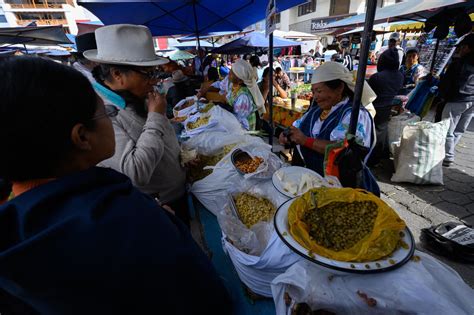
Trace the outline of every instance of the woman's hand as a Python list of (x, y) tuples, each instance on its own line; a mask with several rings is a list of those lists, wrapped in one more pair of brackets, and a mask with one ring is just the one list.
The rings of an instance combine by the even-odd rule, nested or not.
[(285, 145), (289, 143), (288, 142), (287, 138), (284, 134), (284, 132), (281, 132), (279, 136), (279, 141), (281, 145)]
[(297, 128), (293, 126), (290, 127), (291, 132), (290, 133), (290, 139), (294, 142), (299, 145), (304, 145), (307, 139), (307, 138), (303, 133), (302, 131)]
[(164, 95), (156, 92), (150, 92), (147, 97), (148, 101), (148, 112), (154, 112), (162, 114), (166, 114), (167, 107), (167, 103), (166, 99)]

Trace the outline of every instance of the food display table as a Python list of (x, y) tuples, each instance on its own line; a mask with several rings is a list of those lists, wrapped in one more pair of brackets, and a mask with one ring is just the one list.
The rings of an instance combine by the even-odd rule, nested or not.
[[(285, 128), (291, 126), (293, 122), (302, 117), (309, 107), (310, 103), (308, 100), (297, 99), (296, 104), (294, 109), (292, 109), (291, 104), (291, 99), (283, 99), (275, 98), (273, 106), (273, 121), (275, 125)], [(267, 112), (264, 117), (265, 120), (269, 121), (269, 113)]]

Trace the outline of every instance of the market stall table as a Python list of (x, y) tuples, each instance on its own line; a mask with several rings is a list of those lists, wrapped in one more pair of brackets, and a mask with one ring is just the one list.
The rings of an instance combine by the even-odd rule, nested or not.
[[(274, 98), (273, 111), (273, 120), (274, 124), (280, 127), (286, 128), (292, 126), (293, 122), (302, 117), (309, 107), (310, 103), (308, 100), (297, 99), (296, 104), (294, 108), (291, 107), (291, 99), (281, 99), (284, 103), (278, 102), (278, 98)], [(265, 120), (269, 121), (269, 116), (267, 112), (264, 117)]]

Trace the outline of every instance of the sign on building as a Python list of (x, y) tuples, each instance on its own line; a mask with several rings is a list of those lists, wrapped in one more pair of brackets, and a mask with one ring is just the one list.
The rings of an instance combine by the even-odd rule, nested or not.
[(311, 31), (322, 31), (326, 29), (327, 25), (336, 21), (346, 18), (356, 14), (349, 14), (347, 15), (339, 16), (335, 17), (331, 17), (312, 19), (311, 22)]

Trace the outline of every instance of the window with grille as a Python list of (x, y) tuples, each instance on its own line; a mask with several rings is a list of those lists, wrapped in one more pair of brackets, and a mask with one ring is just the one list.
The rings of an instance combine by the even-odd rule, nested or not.
[(279, 13), (275, 15), (275, 24), (277, 24), (281, 22), (281, 18), (280, 13)]
[(316, 8), (316, 0), (311, 0), (306, 3), (298, 6), (298, 16), (302, 16), (310, 13), (315, 12)]
[(331, 16), (348, 14), (349, 13), (350, 5), (350, 0), (331, 0), (330, 7), (330, 14)]

